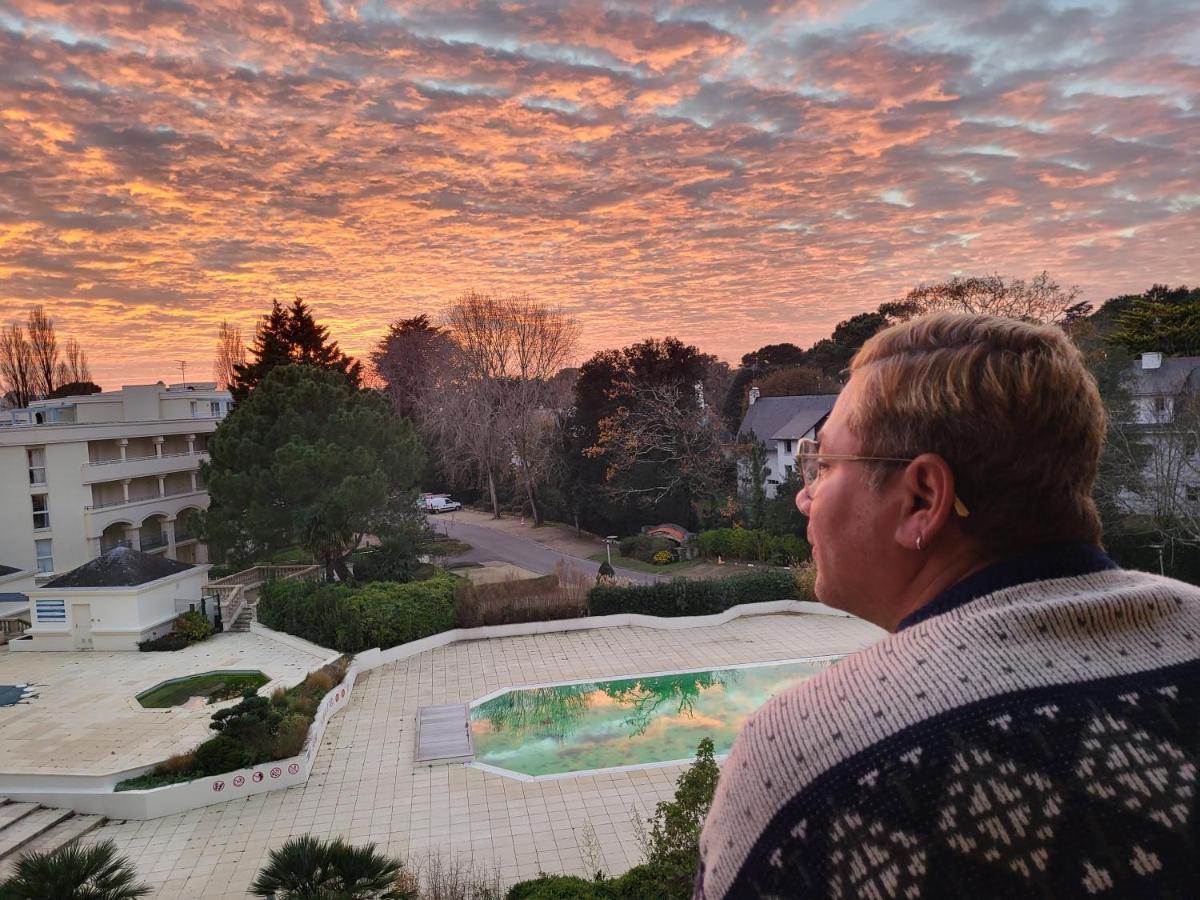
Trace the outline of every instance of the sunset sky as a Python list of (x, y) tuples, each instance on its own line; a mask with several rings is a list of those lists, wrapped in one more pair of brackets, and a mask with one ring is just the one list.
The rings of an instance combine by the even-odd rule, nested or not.
[(1093, 300), (1200, 276), (1200, 14), (1195, 0), (1106, 2), (785, 2), (339, 2), (335, 0), (0, 0), (0, 322), (16, 319), (38, 302), (90, 352), (94, 377), (104, 387), (178, 377), (175, 360), (188, 359), (190, 378), (209, 377), (218, 322), (228, 318), (248, 332), (272, 299), (303, 295), (349, 353), (363, 355), (392, 319), (440, 311), (464, 289), (522, 291), (577, 315), (583, 326), (581, 354), (670, 333), (731, 361), (761, 344), (789, 340), (807, 346), (841, 320), (927, 281), (962, 273), (1031, 277), (1043, 270)]

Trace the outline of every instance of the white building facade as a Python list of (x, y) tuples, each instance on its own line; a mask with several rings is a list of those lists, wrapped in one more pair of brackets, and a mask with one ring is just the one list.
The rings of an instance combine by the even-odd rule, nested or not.
[[(768, 498), (774, 498), (778, 488), (794, 472), (800, 439), (813, 439), (831, 411), (837, 395), (804, 395), (760, 398), (758, 388), (752, 386), (749, 396), (749, 406), (739, 429), (739, 435), (751, 435), (766, 447), (765, 474), (765, 493)], [(739, 464), (739, 486), (743, 491), (749, 488), (749, 468), (744, 459)]]
[(35, 402), (27, 408), (0, 413), (0, 564), (34, 573), (26, 587), (33, 588), (121, 544), (188, 563), (207, 563), (206, 549), (197, 541), (194, 515), (208, 506), (208, 495), (198, 475), (199, 463), (207, 457), (208, 440), (232, 406), (231, 395), (211, 384), (129, 385), (118, 391)]

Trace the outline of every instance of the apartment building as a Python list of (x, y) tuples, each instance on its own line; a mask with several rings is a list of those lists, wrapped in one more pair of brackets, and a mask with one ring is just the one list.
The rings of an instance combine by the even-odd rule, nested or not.
[(208, 440), (232, 405), (231, 395), (211, 383), (159, 384), (126, 386), (121, 390), (33, 403), (27, 408), (0, 412), (0, 564), (28, 574), (24, 588), (32, 588), (77, 567), (120, 544), (188, 563), (207, 563), (206, 548), (197, 540), (194, 516), (209, 503), (198, 472), (199, 462), (207, 458)]

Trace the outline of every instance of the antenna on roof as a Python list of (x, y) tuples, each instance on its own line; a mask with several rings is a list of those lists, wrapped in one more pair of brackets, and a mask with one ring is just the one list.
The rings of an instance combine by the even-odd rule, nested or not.
[(186, 369), (187, 365), (186, 360), (176, 360), (179, 366), (181, 371), (181, 381), (185, 386), (187, 382), (186, 375)]

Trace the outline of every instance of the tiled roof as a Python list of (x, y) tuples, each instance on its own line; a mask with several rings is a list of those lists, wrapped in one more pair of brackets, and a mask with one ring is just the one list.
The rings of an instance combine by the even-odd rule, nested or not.
[(118, 546), (99, 557), (47, 583), (45, 588), (80, 587), (103, 587), (134, 586), (154, 581), (195, 567), (191, 565), (156, 555), (152, 555), (123, 546)]
[(837, 397), (834, 393), (826, 395), (808, 395), (760, 398), (748, 408), (738, 433), (752, 433), (765, 444), (773, 439), (795, 439), (804, 435), (829, 414)]

